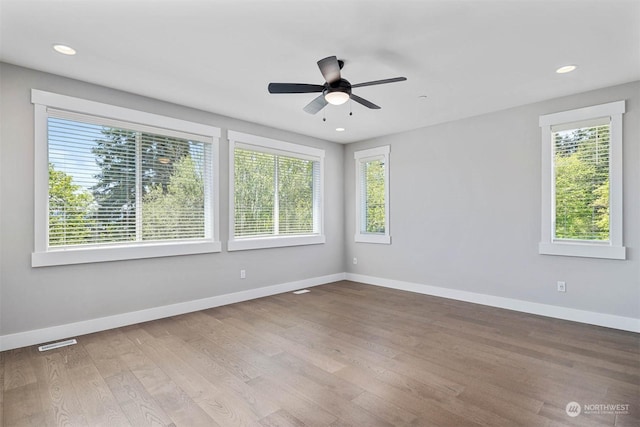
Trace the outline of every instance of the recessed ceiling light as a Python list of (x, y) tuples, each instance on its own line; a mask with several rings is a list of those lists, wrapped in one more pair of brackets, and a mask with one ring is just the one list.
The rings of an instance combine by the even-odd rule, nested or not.
[(341, 132), (345, 131), (345, 128), (341, 127), (339, 127), (335, 129), (337, 132)]
[(69, 46), (61, 44), (55, 44), (54, 46), (53, 44), (53, 49), (59, 53), (70, 56), (76, 54), (76, 50)]
[(560, 67), (556, 71), (556, 73), (561, 74), (568, 73), (573, 71), (578, 67), (575, 65), (568, 65)]

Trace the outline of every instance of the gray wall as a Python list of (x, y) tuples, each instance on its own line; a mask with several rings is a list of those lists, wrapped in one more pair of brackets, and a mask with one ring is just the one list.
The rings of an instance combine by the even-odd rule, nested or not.
[[(147, 98), (6, 64), (0, 64), (0, 119), (0, 207), (0, 336), (230, 293), (271, 285), (344, 272), (343, 203), (343, 146)], [(33, 107), (30, 101), (30, 88), (38, 89), (179, 118), (325, 149), (325, 218), (326, 244), (309, 246), (197, 255), (53, 267), (31, 268), (30, 257), (33, 250), (33, 156), (34, 150), (33, 125)], [(228, 143), (222, 139), (220, 146), (221, 165), (220, 178), (220, 225), (224, 250), (228, 236)], [(239, 280), (240, 268), (247, 270), (247, 279)]]
[[(358, 257), (358, 265), (348, 263), (347, 272), (400, 281), (435, 286), (635, 318), (640, 317), (640, 238), (639, 234), (640, 200), (640, 82), (628, 84), (548, 101), (348, 145), (345, 152), (346, 257)], [(624, 121), (624, 241), (629, 258), (624, 261), (539, 255), (536, 248), (540, 239), (541, 169), (539, 115), (608, 102), (627, 99)], [(390, 217), (391, 245), (354, 243), (354, 151), (387, 144), (391, 146), (390, 163)], [(556, 291), (557, 280), (567, 281), (567, 292), (563, 294)]]

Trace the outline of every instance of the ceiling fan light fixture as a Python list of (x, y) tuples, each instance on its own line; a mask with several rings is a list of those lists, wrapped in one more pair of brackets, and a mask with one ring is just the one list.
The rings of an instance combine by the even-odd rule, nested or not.
[(332, 91), (334, 92), (329, 92), (325, 94), (325, 100), (329, 103), (333, 105), (341, 105), (347, 102), (348, 101), (350, 97), (348, 93), (340, 91)]

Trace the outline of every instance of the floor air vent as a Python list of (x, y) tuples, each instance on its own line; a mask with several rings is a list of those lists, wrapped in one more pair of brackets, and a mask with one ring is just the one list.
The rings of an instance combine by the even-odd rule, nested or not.
[(49, 344), (43, 345), (38, 347), (38, 350), (41, 352), (54, 349), (63, 347), (77, 344), (77, 343), (76, 339), (69, 339), (71, 340), (67, 340)]
[(292, 293), (297, 294), (301, 294), (308, 293), (311, 291), (307, 289), (304, 289), (302, 290), (295, 291)]

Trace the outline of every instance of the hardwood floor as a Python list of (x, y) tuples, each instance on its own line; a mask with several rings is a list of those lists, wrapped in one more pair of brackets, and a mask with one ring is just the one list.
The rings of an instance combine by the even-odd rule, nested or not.
[[(79, 337), (77, 345), (40, 353), (35, 346), (0, 353), (0, 418), (6, 426), (346, 426), (640, 426), (640, 335), (345, 281), (312, 288), (310, 293), (299, 295), (288, 293)], [(581, 403), (582, 413), (575, 417), (567, 416), (566, 405), (573, 401)], [(622, 414), (609, 413), (612, 408), (592, 405), (616, 405)]]

